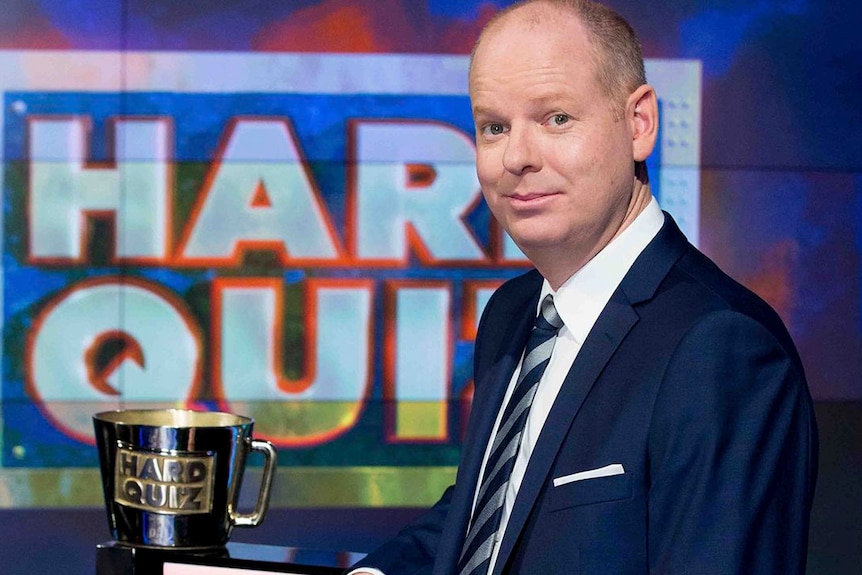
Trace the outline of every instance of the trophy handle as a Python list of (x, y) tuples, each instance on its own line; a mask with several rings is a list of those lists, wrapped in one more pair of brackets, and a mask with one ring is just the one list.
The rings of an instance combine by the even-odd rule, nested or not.
[(238, 513), (233, 513), (231, 518), (234, 525), (239, 526), (257, 526), (263, 519), (269, 504), (271, 487), (275, 469), (277, 464), (277, 453), (270, 441), (252, 439), (250, 445), (251, 450), (263, 453), (265, 458), (263, 472), (261, 479), (261, 485), (255, 508), (253, 512), (248, 514)]

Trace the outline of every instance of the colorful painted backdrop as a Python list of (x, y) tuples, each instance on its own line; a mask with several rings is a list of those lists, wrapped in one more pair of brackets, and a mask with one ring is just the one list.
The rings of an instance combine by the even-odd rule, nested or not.
[[(0, 155), (2, 162), (2, 380), (0, 384), (0, 507), (11, 510), (98, 509), (100, 497), (90, 418), (97, 410), (154, 405), (228, 410), (255, 416), (257, 433), (278, 445), (282, 466), (274, 496), (276, 508), (402, 509), (431, 503), (452, 478), (470, 402), (472, 341), (478, 316), (494, 286), (525, 269), (522, 255), (488, 217), (473, 171), (472, 126), (466, 88), (467, 55), (479, 29), (506, 1), (387, 0), (203, 1), (6, 0), (0, 15)], [(859, 257), (862, 213), (862, 46), (855, 37), (862, 10), (851, 2), (725, 2), (609, 2), (631, 21), (642, 36), (650, 80), (660, 95), (661, 142), (649, 165), (656, 195), (696, 244), (780, 311), (800, 349), (817, 405), (853, 405), (862, 398), (862, 319)]]

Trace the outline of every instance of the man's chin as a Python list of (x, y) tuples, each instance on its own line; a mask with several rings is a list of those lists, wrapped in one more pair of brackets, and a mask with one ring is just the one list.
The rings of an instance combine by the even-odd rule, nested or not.
[(549, 250), (559, 250), (561, 247), (561, 239), (554, 237), (550, 237), (546, 234), (521, 234), (517, 236), (511, 235), (514, 242), (523, 253), (531, 260), (543, 253)]

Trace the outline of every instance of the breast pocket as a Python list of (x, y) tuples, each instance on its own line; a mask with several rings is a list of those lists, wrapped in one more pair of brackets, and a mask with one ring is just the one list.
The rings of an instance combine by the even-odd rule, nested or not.
[(579, 480), (550, 488), (548, 501), (550, 511), (554, 511), (579, 506), (626, 499), (631, 498), (632, 494), (632, 477), (630, 473)]

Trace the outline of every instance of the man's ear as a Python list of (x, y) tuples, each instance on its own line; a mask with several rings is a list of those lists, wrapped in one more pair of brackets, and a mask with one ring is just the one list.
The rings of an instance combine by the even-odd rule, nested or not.
[(657, 97), (654, 89), (648, 84), (643, 84), (628, 97), (626, 111), (626, 118), (630, 123), (632, 138), (634, 160), (638, 162), (646, 160), (653, 150), (657, 141), (658, 131), (658, 112)]

